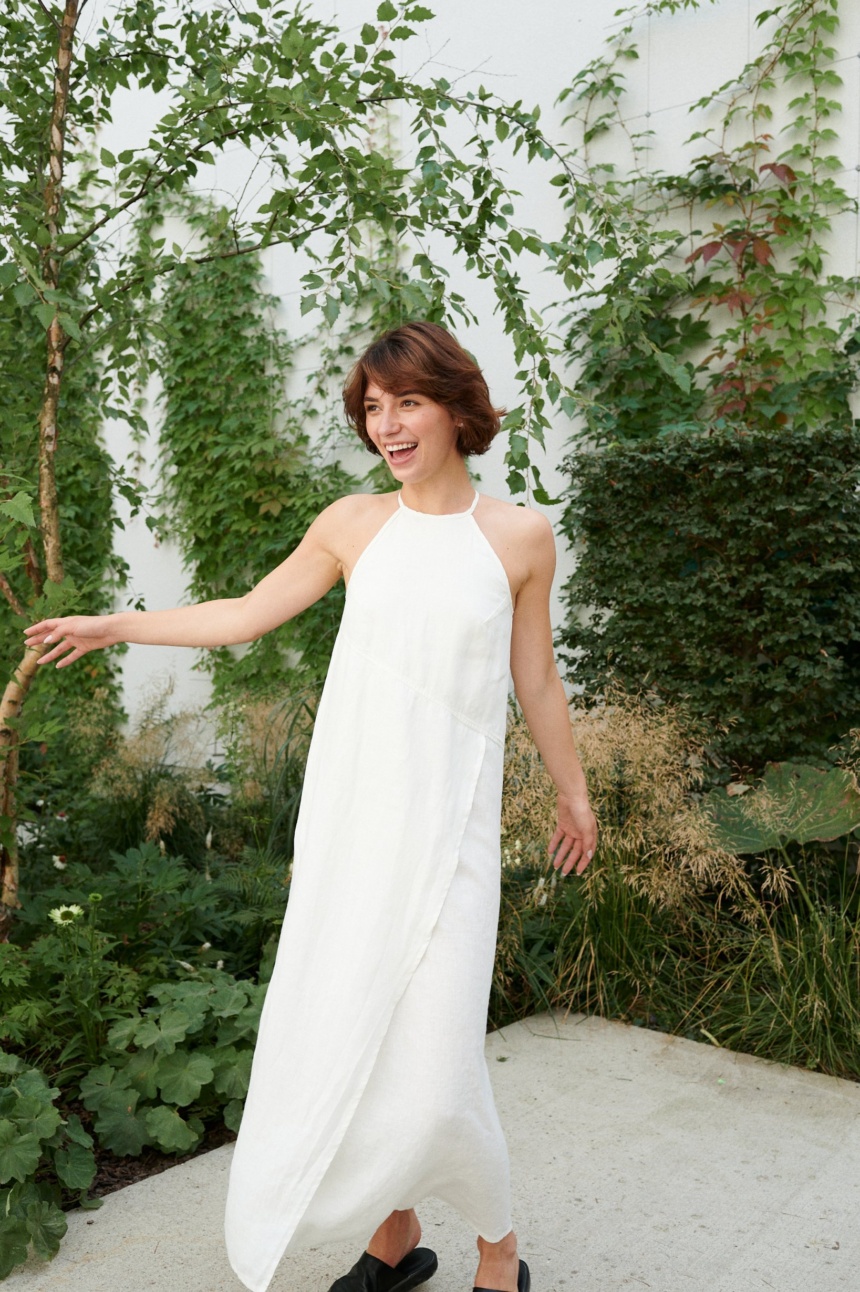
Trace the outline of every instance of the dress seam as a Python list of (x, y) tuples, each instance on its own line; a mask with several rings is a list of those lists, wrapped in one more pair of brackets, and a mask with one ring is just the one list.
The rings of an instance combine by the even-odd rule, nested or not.
[[(501, 748), (504, 748), (504, 738), (488, 731), (473, 720), (418, 685), (387, 663), (386, 672), (393, 674), (406, 686), (415, 693), (444, 710), (464, 725), (484, 736)], [(341, 628), (341, 635), (346, 646), (375, 667), (379, 667), (379, 661), (360, 648)]]

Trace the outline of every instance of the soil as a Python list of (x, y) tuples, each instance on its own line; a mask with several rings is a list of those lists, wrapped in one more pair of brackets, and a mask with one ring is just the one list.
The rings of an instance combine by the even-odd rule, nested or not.
[(181, 1156), (164, 1154), (150, 1147), (144, 1148), (138, 1157), (117, 1156), (108, 1150), (95, 1146), (97, 1174), (88, 1192), (90, 1197), (100, 1197), (161, 1172), (236, 1139), (236, 1134), (222, 1124), (207, 1128), (200, 1144), (193, 1152)]

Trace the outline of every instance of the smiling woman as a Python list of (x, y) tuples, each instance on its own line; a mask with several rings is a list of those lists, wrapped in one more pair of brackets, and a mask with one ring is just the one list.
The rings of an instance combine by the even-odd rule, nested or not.
[(333, 1240), (367, 1241), (367, 1248), (331, 1292), (406, 1292), (432, 1277), (438, 1258), (424, 1246), (414, 1205), (431, 1194), (454, 1205), (478, 1231), (477, 1288), (494, 1292), (528, 1292), (529, 1274), (512, 1229), (508, 1156), (483, 1053), (499, 904), (501, 793), (509, 675), (546, 768), (558, 788), (558, 823), (547, 852), (560, 874), (582, 873), (594, 853), (596, 830), (552, 647), (548, 600), (556, 560), (552, 531), (544, 516), (474, 491), (464, 457), (486, 451), (500, 423), (478, 366), (442, 327), (416, 322), (385, 335), (361, 358), (345, 389), (346, 413), (370, 451), (382, 454), (400, 488), (391, 494), (345, 496), (320, 512), (293, 553), (245, 596), (171, 610), (45, 620), (27, 630), (29, 641), (60, 667), (111, 641), (209, 645), (251, 640), (311, 606), (342, 576), (348, 582), (345, 608), (317, 713), (296, 828), (290, 895), (261, 1021), (245, 1109), (231, 1166), (226, 1215), (227, 1251), (234, 1270), (251, 1292), (264, 1292), (284, 1255)]
[(463, 457), (484, 454), (499, 430), (504, 408), (493, 408), (486, 382), (479, 368), (453, 336), (440, 326), (425, 322), (417, 322), (384, 335), (364, 354), (355, 367), (344, 390), (344, 406), (348, 418), (371, 453), (385, 453), (385, 447), (379, 440), (379, 402), (382, 392), (389, 392), (388, 399), (404, 399), (410, 395), (418, 394), (446, 409), (458, 427), (457, 450)]

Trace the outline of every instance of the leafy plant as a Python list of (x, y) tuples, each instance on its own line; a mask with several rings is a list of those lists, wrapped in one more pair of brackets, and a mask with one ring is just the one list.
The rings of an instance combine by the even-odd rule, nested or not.
[[(125, 0), (81, 47), (77, 23), (83, 8), (29, 7), (10, 0), (0, 21), (0, 62), (11, 70), (0, 90), (4, 122), (0, 145), (0, 281), (45, 341), (43, 377), (33, 385), (31, 426), (24, 437), (27, 465), (17, 472), (38, 484), (38, 529), (23, 527), (17, 548), (26, 605), (0, 580), (0, 591), (16, 614), (35, 619), (84, 604), (67, 577), (56, 464), (64, 452), (63, 397), (73, 360), (89, 350), (98, 352), (113, 385), (111, 411), (145, 434), (139, 391), (152, 370), (151, 307), (158, 283), (182, 271), (285, 243), (311, 257), (313, 268), (302, 277), (302, 311), (333, 323), (364, 298), (401, 299), (405, 313), (455, 321), (476, 318), (464, 297), (449, 286), (447, 266), (424, 250), (437, 234), (469, 272), (490, 282), (516, 362), (522, 398), (507, 419), (510, 487), (548, 500), (529, 448), (543, 442), (552, 406), (575, 398), (557, 367), (558, 348), (545, 322), (532, 308), (513, 264), (525, 254), (551, 267), (567, 292), (579, 288), (595, 261), (633, 233), (613, 230), (611, 211), (602, 211), (602, 239), (582, 233), (589, 204), (601, 208), (602, 194), (541, 133), (537, 112), (498, 101), (485, 88), (461, 93), (443, 77), (427, 81), (400, 76), (393, 44), (411, 39), (433, 13), (420, 4), (383, 2), (353, 40), (294, 6), (262, 0), (240, 8), (184, 5), (180, 22), (165, 0), (155, 0), (145, 10)], [(110, 231), (184, 187), (226, 147), (238, 144), (265, 155), (271, 182), (258, 202), (232, 204), (218, 248), (198, 254), (155, 234), (119, 244)], [(21, 654), (0, 700), (0, 818), (0, 936), (6, 936), (19, 899), (16, 812), (18, 725), (36, 674), (37, 651)], [(550, 166), (561, 197), (574, 197), (561, 237), (548, 239), (516, 222), (516, 200), (496, 159), (510, 151)], [(117, 92), (133, 88), (162, 94), (168, 104), (145, 146), (92, 152), (93, 138), (111, 116)], [(397, 102), (409, 113), (417, 153), (402, 163), (365, 144), (374, 116)], [(409, 244), (410, 263), (394, 274), (374, 257), (370, 229)], [(132, 475), (123, 473), (120, 485), (135, 506), (142, 500)], [(469, 141), (454, 141), (450, 126), (463, 121)]]
[(217, 970), (202, 970), (195, 979), (153, 985), (149, 993), (158, 1002), (114, 1025), (108, 1037), (105, 1062), (88, 1072), (79, 1085), (83, 1105), (94, 1113), (94, 1128), (100, 1142), (119, 1155), (137, 1155), (147, 1143), (167, 1152), (188, 1152), (200, 1142), (205, 1119), (219, 1112), (228, 1128), (238, 1130), (265, 989)]
[(92, 1138), (74, 1113), (65, 1118), (54, 1104), (61, 1090), (50, 1085), (41, 1071), (29, 1067), (16, 1056), (0, 1052), (0, 1280), (6, 1277), (18, 1265), (23, 1264), (31, 1250), (44, 1260), (54, 1257), (68, 1226), (60, 1204), (65, 1196), (73, 1195), (79, 1207), (101, 1206), (101, 1201), (87, 1198), (96, 1170)]
[(730, 427), (693, 437), (677, 430), (651, 443), (572, 453), (566, 463), (574, 481), (562, 525), (575, 544), (578, 565), (562, 591), (569, 616), (558, 637), (560, 655), (585, 698), (593, 698), (614, 680), (629, 690), (647, 689), (660, 699), (683, 705), (708, 727), (709, 759), (761, 771), (767, 761), (821, 757), (860, 719), (860, 597), (851, 574), (860, 567), (860, 430), (826, 426), (802, 435), (788, 428), (750, 436)]
[(845, 768), (824, 769), (804, 764), (786, 762), (768, 764), (760, 781), (753, 787), (735, 782), (728, 786), (715, 788), (704, 797), (703, 803), (713, 816), (721, 846), (737, 854), (756, 854), (790, 841), (802, 843), (837, 840), (860, 827), (860, 796), (855, 777)]

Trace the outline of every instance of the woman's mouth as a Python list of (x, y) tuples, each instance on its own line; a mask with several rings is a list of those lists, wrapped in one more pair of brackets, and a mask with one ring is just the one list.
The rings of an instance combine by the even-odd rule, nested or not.
[(417, 442), (411, 441), (404, 441), (393, 444), (384, 446), (391, 462), (399, 464), (410, 459), (417, 447)]

